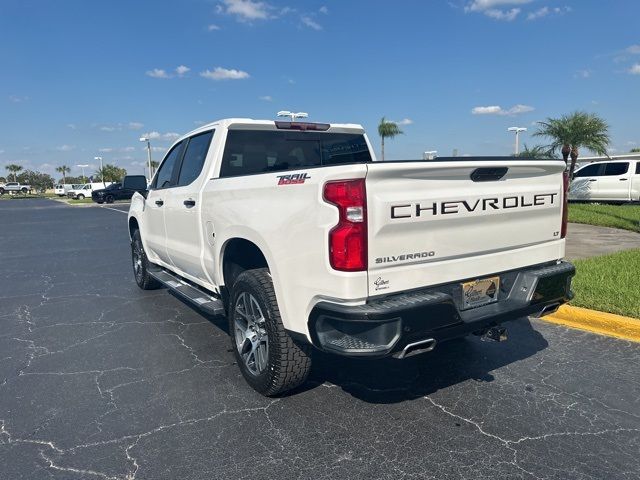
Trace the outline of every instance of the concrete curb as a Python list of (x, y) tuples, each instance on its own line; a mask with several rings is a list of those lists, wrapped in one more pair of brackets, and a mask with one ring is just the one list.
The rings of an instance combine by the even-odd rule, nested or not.
[(553, 323), (614, 337), (637, 342), (640, 342), (640, 320), (628, 317), (576, 307), (568, 305), (562, 305), (558, 311), (552, 314), (542, 317), (543, 320)]

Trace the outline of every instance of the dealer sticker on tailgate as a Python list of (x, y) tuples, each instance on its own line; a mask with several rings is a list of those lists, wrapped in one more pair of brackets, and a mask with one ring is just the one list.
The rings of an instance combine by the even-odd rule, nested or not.
[(492, 303), (497, 301), (500, 282), (500, 277), (496, 276), (464, 283), (462, 285), (462, 309), (464, 310)]

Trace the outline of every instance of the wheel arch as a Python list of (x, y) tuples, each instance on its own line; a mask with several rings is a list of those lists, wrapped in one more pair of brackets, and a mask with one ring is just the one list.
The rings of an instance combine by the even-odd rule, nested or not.
[(128, 221), (128, 226), (129, 236), (131, 240), (135, 231), (140, 229), (140, 227), (137, 219), (133, 216), (131, 216)]
[(221, 261), (222, 283), (229, 289), (239, 274), (246, 270), (258, 268), (270, 268), (267, 257), (260, 247), (252, 241), (241, 237), (235, 237), (227, 240), (223, 246), (220, 256)]

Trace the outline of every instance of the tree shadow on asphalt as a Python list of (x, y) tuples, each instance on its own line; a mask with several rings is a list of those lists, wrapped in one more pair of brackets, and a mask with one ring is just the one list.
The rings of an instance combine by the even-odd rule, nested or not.
[(478, 337), (472, 336), (440, 344), (431, 352), (401, 360), (391, 359), (372, 360), (345, 358), (319, 352), (315, 352), (313, 369), (308, 382), (297, 391), (302, 391), (315, 388), (323, 384), (335, 385), (351, 395), (367, 403), (384, 404), (396, 403), (423, 397), (437, 391), (468, 380), (490, 382), (494, 380), (492, 371), (529, 357), (546, 348), (548, 343), (541, 334), (534, 330), (529, 320), (525, 318), (506, 323), (510, 339), (501, 343), (481, 341)]

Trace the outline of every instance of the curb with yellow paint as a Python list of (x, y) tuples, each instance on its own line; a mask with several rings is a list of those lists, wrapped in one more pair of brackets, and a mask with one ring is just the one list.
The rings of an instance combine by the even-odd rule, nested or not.
[(541, 317), (545, 321), (600, 334), (633, 341), (640, 342), (640, 319), (636, 319), (632, 318), (568, 305), (562, 305), (556, 313)]

